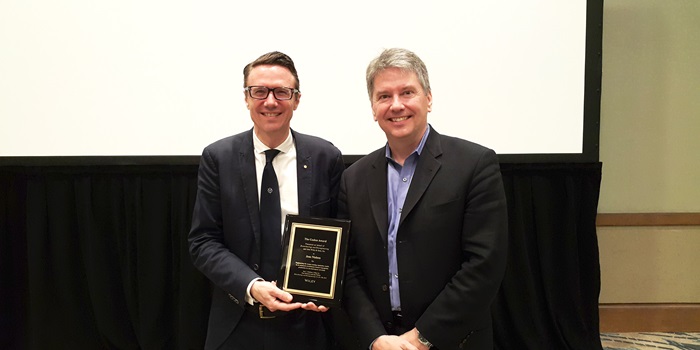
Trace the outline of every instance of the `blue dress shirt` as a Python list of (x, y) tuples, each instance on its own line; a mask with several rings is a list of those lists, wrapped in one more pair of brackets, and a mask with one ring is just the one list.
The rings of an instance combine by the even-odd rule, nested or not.
[(386, 158), (388, 159), (387, 168), (387, 194), (389, 226), (388, 235), (388, 255), (390, 282), (390, 297), (392, 310), (397, 311), (401, 311), (399, 287), (399, 274), (396, 256), (396, 239), (398, 227), (401, 217), (402, 209), (413, 177), (415, 172), (417, 163), (426, 141), (430, 130), (429, 124), (420, 142), (416, 149), (404, 162), (403, 166), (394, 161), (391, 155), (391, 151), (387, 143), (385, 150)]

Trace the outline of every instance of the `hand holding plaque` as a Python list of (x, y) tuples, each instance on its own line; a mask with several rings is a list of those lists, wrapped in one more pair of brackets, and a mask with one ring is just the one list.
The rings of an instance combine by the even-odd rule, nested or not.
[(285, 225), (282, 252), (282, 264), (278, 279), (278, 287), (294, 296), (294, 302), (312, 302), (317, 305), (332, 306), (340, 306), (347, 253), (350, 224), (350, 220), (309, 217), (304, 217), (296, 215), (287, 215)]

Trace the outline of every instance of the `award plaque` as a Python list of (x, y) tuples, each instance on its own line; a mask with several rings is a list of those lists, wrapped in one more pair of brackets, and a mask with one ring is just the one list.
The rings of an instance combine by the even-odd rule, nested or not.
[(350, 220), (310, 217), (304, 217), (296, 215), (287, 215), (283, 239), (282, 264), (277, 282), (279, 288), (293, 295), (293, 302), (313, 302), (318, 306), (322, 305), (327, 307), (340, 306), (347, 253), (350, 224)]

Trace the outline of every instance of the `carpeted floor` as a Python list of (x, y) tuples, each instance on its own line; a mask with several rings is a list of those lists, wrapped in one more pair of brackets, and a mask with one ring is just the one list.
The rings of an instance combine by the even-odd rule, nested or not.
[(641, 332), (639, 333), (605, 333), (601, 334), (601, 342), (605, 350), (700, 350), (700, 333), (669, 333), (647, 332)]

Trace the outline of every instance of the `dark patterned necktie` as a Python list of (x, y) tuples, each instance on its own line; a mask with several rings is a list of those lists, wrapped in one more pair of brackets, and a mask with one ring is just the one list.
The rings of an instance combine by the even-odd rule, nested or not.
[(263, 172), (261, 185), (260, 202), (261, 233), (262, 237), (262, 266), (260, 275), (267, 281), (271, 281), (275, 280), (281, 264), (281, 212), (279, 187), (275, 171), (272, 164), (272, 160), (281, 151), (274, 149), (265, 150), (266, 158), (266, 163)]

